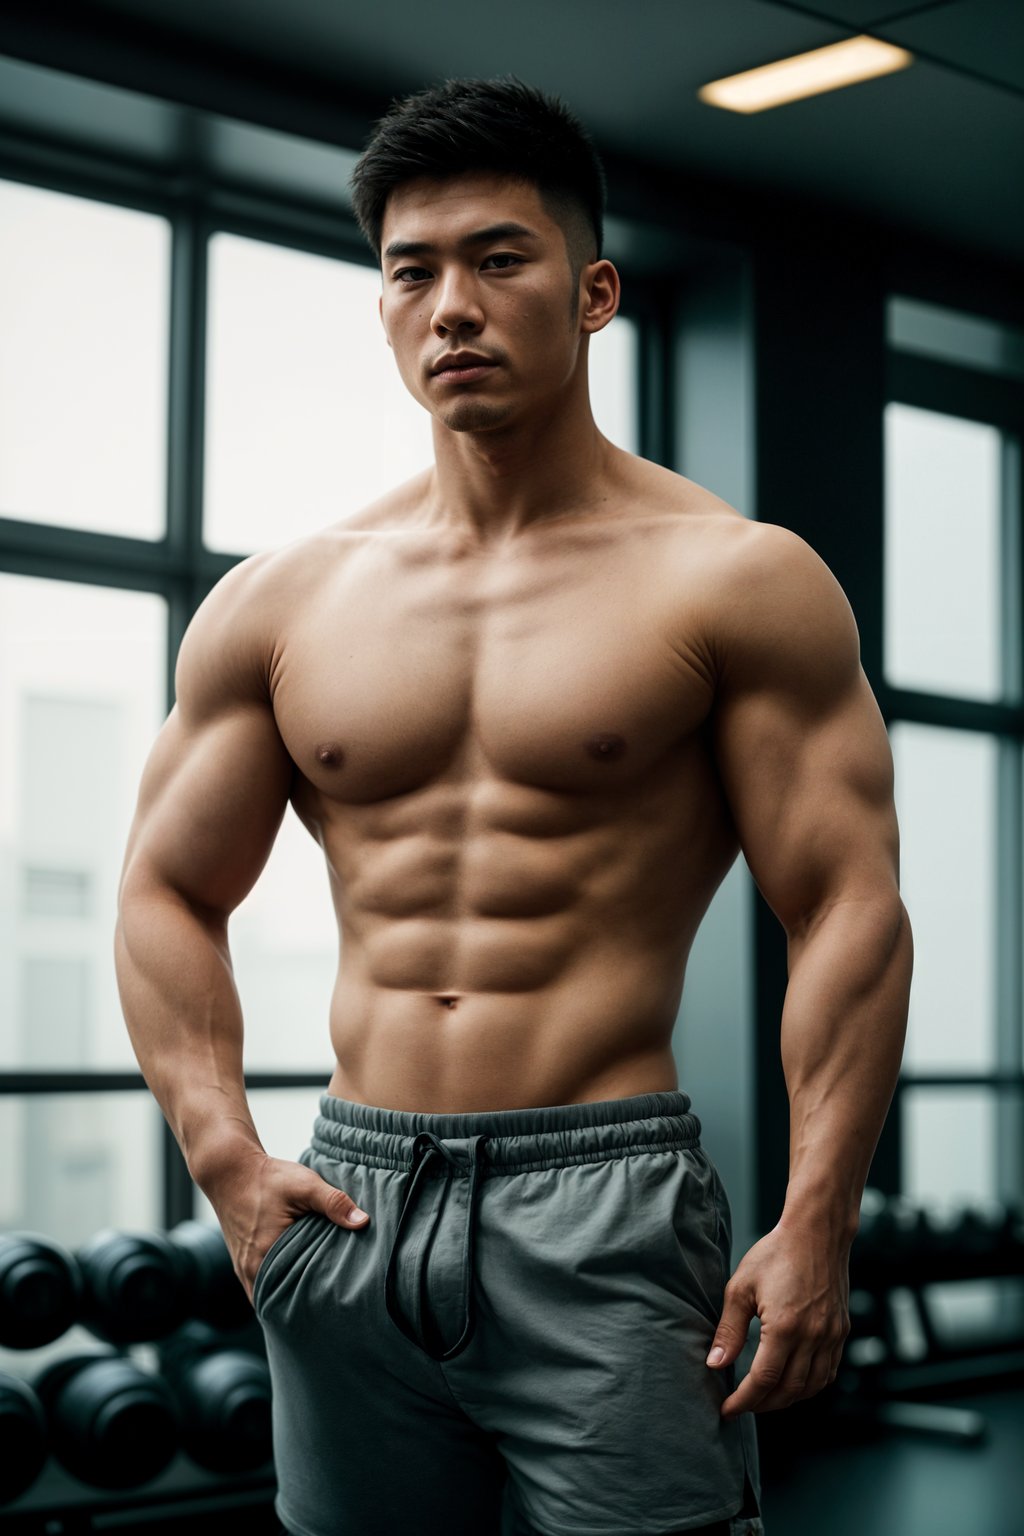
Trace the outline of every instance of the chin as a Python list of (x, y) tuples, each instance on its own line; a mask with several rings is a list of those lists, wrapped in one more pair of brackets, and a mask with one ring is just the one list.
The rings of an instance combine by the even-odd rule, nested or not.
[(443, 426), (454, 432), (477, 431), (501, 425), (508, 421), (513, 413), (512, 408), (507, 406), (496, 406), (487, 402), (467, 400), (448, 410), (438, 418)]

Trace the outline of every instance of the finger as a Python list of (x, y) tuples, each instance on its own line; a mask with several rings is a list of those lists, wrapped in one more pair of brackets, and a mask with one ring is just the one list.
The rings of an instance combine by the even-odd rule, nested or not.
[(826, 1347), (819, 1350), (812, 1363), (801, 1397), (805, 1399), (812, 1398), (831, 1385), (835, 1378), (836, 1368), (834, 1361), (834, 1352)]
[(369, 1218), (368, 1213), (360, 1209), (346, 1192), (335, 1188), (322, 1179), (319, 1182), (321, 1189), (311, 1191), (311, 1205), (334, 1222), (354, 1229), (367, 1225)]
[[(836, 1379), (842, 1356), (842, 1346), (840, 1345), (829, 1351), (822, 1351), (810, 1375), (804, 1393), (804, 1397), (811, 1397), (832, 1386)], [(820, 1369), (815, 1369), (820, 1365)]]
[(797, 1401), (815, 1394), (827, 1379), (828, 1359), (814, 1342), (802, 1343), (798, 1341), (793, 1346), (781, 1378), (775, 1386), (758, 1402), (757, 1411), (766, 1412), (785, 1408)]
[(761, 1337), (748, 1374), (733, 1393), (722, 1403), (721, 1416), (727, 1419), (744, 1412), (755, 1410), (763, 1400), (777, 1389), (785, 1374), (789, 1361), (790, 1343), (774, 1334), (769, 1336), (762, 1327)]
[[(739, 1355), (745, 1345), (751, 1320), (756, 1312), (756, 1303), (750, 1293), (731, 1291), (726, 1287), (723, 1310), (705, 1363), (713, 1369), (721, 1369), (733, 1362)], [(717, 1350), (722, 1353), (716, 1356)]]
[[(812, 1358), (805, 1383), (790, 1401), (806, 1400), (814, 1397), (834, 1383), (837, 1374), (843, 1351), (842, 1340), (837, 1345), (831, 1345), (827, 1342), (819, 1345)], [(764, 1405), (769, 1408), (776, 1407), (774, 1403)]]

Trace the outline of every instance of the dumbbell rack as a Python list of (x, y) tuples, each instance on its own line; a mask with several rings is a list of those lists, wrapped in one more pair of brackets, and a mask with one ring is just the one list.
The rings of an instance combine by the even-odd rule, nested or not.
[(176, 1519), (211, 1530), (278, 1528), (271, 1509), (276, 1484), (270, 1444), (269, 1387), (265, 1342), (218, 1229), (186, 1220), (168, 1233), (103, 1231), (73, 1253), (45, 1235), (31, 1232), (0, 1232), (0, 1528), (13, 1536), (81, 1536), (98, 1529), (139, 1529)]
[[(0, 1507), (0, 1528), (6, 1536), (83, 1536), (97, 1529), (134, 1530), (173, 1529), (175, 1520), (216, 1520), (218, 1530), (254, 1530), (256, 1513), (270, 1507), (277, 1486), (273, 1474), (229, 1476), (204, 1472), (180, 1453), (163, 1474), (140, 1489), (118, 1492), (86, 1488), (51, 1461), (32, 1488), (13, 1504)], [(268, 1519), (267, 1530), (276, 1530), (279, 1523)]]
[[(866, 1225), (865, 1242), (855, 1238), (850, 1259), (850, 1329), (834, 1407), (839, 1415), (897, 1429), (908, 1429), (965, 1442), (978, 1441), (988, 1430), (982, 1415), (934, 1402), (917, 1401), (914, 1394), (978, 1385), (1024, 1375), (1024, 1214), (1009, 1206), (998, 1229), (965, 1206), (958, 1219), (935, 1220), (929, 1209), (898, 1198), (875, 1210)], [(969, 1337), (950, 1337), (936, 1321), (933, 1287), (957, 1282), (992, 1281), (1003, 1278), (1021, 1280), (1021, 1299), (1015, 1325), (989, 1335), (974, 1331)], [(918, 1347), (911, 1355), (906, 1344), (908, 1331), (918, 1334)]]

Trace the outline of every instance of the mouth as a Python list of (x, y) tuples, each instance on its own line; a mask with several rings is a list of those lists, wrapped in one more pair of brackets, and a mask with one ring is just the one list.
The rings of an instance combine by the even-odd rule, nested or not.
[(499, 365), (493, 364), (473, 364), (460, 367), (449, 368), (435, 373), (431, 376), (442, 382), (469, 382), (483, 377), (493, 371)]

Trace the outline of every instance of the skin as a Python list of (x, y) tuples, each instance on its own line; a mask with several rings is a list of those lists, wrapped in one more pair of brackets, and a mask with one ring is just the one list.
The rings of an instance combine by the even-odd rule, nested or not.
[[(847, 1262), (865, 1179), (898, 1072), (907, 1019), (912, 941), (898, 886), (898, 841), (888, 737), (860, 663), (856, 624), (840, 585), (808, 545), (784, 528), (751, 522), (702, 486), (613, 446), (592, 421), (587, 376), (589, 343), (618, 310), (620, 278), (607, 259), (582, 268), (574, 319), (565, 238), (532, 185), (478, 175), (405, 184), (388, 199), (382, 241), (429, 241), (435, 252), (382, 260), (381, 324), (404, 385), (431, 415), (435, 464), (370, 506), (313, 536), (242, 562), (217, 585), (192, 620), (178, 656), (175, 705), (149, 756), (126, 852), (115, 951), (124, 1015), (145, 1076), (215, 1210), (247, 1292), (270, 1243), (306, 1208), (353, 1227), (353, 1201), (299, 1164), (266, 1156), (242, 1087), (242, 1018), (231, 973), (226, 921), (263, 869), (288, 802), (324, 852), (343, 954), (330, 1009), (334, 1094), (393, 1109), (459, 1112), (610, 1099), (679, 1087), (671, 1044), (691, 944), (712, 897), (740, 851), (788, 935), (791, 973), (780, 1037), (791, 1106), (790, 1186), (778, 1225), (746, 1254), (731, 1279), (715, 1340), (734, 1361), (757, 1314), (762, 1334), (750, 1373), (723, 1405), (723, 1415), (782, 1408), (832, 1381), (849, 1327)], [(431, 370), (459, 348), (485, 353), (499, 365), (479, 381), (444, 385)], [(537, 235), (462, 247), (461, 237), (502, 219), (522, 222)]]

